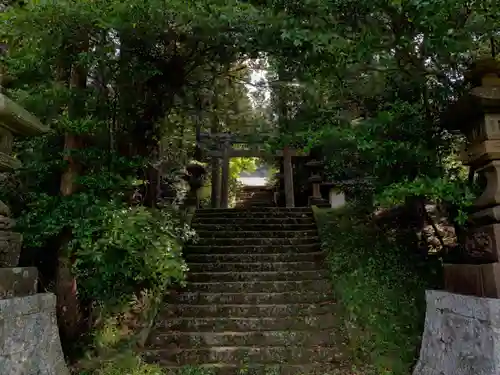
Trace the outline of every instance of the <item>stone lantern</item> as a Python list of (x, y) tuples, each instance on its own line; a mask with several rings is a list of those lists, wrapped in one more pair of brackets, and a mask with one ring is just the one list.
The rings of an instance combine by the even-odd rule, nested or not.
[[(22, 295), (36, 292), (35, 288), (37, 277), (36, 269), (32, 268), (22, 269), (15, 268), (18, 264), (20, 256), (22, 244), (22, 239), (20, 234), (13, 231), (14, 222), (10, 217), (10, 211), (6, 204), (0, 201), (0, 298)], [(48, 131), (48, 128), (44, 126), (33, 116), (28, 112), (5, 96), (0, 93), (0, 172), (9, 172), (20, 166), (20, 162), (11, 155), (14, 135), (31, 136), (41, 134)]]
[[(21, 235), (13, 231), (14, 224), (7, 206), (1, 201), (0, 206), (0, 367), (0, 374), (48, 374), (69, 375), (69, 371), (65, 363), (58, 331), (56, 315), (56, 296), (51, 293), (37, 293), (37, 268), (17, 267), (20, 255), (22, 242)], [(0, 172), (8, 172), (20, 166), (19, 161), (12, 156), (13, 135), (30, 136), (39, 135), (49, 130), (27, 111), (0, 93)]]
[(427, 291), (426, 296), (427, 308), (419, 361), (413, 370), (413, 375), (441, 374), (446, 375), (467, 375), (471, 374), (498, 375), (500, 359), (500, 333), (498, 329), (498, 318), (500, 314), (500, 265), (499, 261), (500, 243), (500, 96), (500, 65), (491, 59), (477, 62), (466, 76), (473, 88), (469, 92), (450, 108), (445, 117), (445, 122), (462, 131), (467, 137), (467, 147), (464, 162), (476, 171), (486, 182), (483, 192), (475, 202), (471, 216), (470, 228), (463, 244), (463, 251), (453, 264), (444, 264), (445, 291)]
[(206, 169), (202, 165), (193, 163), (186, 166), (185, 171), (183, 178), (189, 185), (190, 189), (187, 195), (185, 205), (188, 206), (194, 206), (199, 209), (199, 202), (198, 195), (199, 189), (203, 187), (206, 173)]
[(321, 183), (323, 182), (323, 178), (321, 175), (322, 170), (324, 165), (323, 161), (315, 160), (311, 160), (305, 164), (305, 167), (309, 169), (310, 173), (310, 178), (309, 176), (308, 181), (312, 186), (312, 196), (310, 196), (308, 202), (309, 206), (315, 205), (318, 206), (330, 206), (328, 201), (323, 198), (321, 194)]
[(490, 59), (477, 62), (466, 75), (466, 79), (471, 83), (473, 87), (468, 94), (461, 98), (449, 109), (446, 121), (463, 132), (467, 139), (467, 145), (463, 157), (464, 163), (474, 169), (485, 182), (483, 193), (474, 202), (470, 218), (470, 227), (462, 247), (463, 251), (453, 264), (444, 264), (445, 288), (449, 292), (486, 297), (500, 298), (500, 151), (500, 65), (497, 61)]

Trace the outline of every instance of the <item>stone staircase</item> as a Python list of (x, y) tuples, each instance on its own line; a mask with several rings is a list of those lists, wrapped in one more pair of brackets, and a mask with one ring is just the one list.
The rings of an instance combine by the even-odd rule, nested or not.
[(271, 188), (266, 186), (244, 186), (239, 189), (236, 198), (236, 208), (244, 208), (261, 207), (268, 208), (274, 206), (274, 201), (273, 192)]
[(320, 250), (317, 231), (310, 208), (253, 208), (249, 209), (207, 209), (197, 211), (193, 223), (200, 237), (199, 241), (186, 249), (185, 253), (190, 269), (188, 287), (169, 297), (161, 311), (150, 337), (145, 357), (170, 369), (188, 365), (212, 369), (217, 374), (290, 374), (313, 375), (348, 374), (343, 367), (343, 342), (341, 333), (337, 331), (336, 306), (333, 301), (327, 271), (321, 266), (324, 256)]

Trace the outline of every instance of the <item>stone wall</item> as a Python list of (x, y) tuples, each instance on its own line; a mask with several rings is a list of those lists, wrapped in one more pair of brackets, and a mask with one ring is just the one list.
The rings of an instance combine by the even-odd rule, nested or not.
[(500, 375), (500, 300), (461, 295), (440, 291), (427, 291), (427, 309), (419, 361), (412, 375)]
[(35, 295), (18, 298), (0, 299), (0, 374), (4, 375), (70, 375), (63, 357), (56, 319), (56, 297), (52, 294), (35, 294)]

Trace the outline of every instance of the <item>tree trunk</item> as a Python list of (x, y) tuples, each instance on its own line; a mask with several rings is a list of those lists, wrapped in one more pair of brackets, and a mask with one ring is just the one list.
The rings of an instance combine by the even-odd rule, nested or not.
[[(67, 247), (72, 238), (72, 233), (70, 228), (66, 228), (61, 235), (59, 246), (58, 262), (56, 274), (56, 283), (57, 309), (59, 321), (59, 326), (61, 330), (61, 335), (65, 341), (71, 342), (79, 335), (80, 313), (80, 306), (78, 296), (76, 279), (72, 273), (72, 268), (74, 260), (68, 252)], [(68, 163), (67, 169), (62, 174), (61, 179), (60, 192), (62, 196), (70, 196), (76, 191), (75, 180), (79, 173), (79, 166), (69, 153), (79, 147), (79, 136), (70, 134), (66, 134), (64, 147), (65, 159)]]
[[(74, 258), (68, 249), (68, 245), (72, 238), (72, 233), (71, 228), (65, 228), (61, 234), (59, 247), (57, 271), (56, 272), (56, 288), (58, 321), (62, 339), (69, 344), (73, 344), (80, 333), (81, 315), (76, 279), (72, 272), (72, 268), (74, 264)], [(81, 165), (74, 157), (74, 152), (82, 147), (82, 136), (68, 132), (64, 135), (64, 159), (67, 163), (66, 169), (61, 176), (60, 193), (63, 197), (72, 195), (77, 191), (76, 179), (81, 171)], [(84, 98), (79, 95), (86, 88), (87, 78), (87, 71), (85, 67), (75, 62), (72, 68), (70, 79), (70, 86), (74, 93), (74, 97), (69, 107), (69, 118), (75, 120), (82, 117), (85, 106)], [(88, 51), (88, 42), (83, 42), (80, 51)]]

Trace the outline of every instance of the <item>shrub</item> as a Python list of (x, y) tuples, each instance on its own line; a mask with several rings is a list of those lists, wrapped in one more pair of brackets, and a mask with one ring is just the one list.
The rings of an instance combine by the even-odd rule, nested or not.
[(353, 355), (357, 362), (372, 365), (376, 374), (407, 375), (418, 356), (425, 309), (425, 289), (436, 286), (439, 279), (439, 264), (428, 263), (416, 257), (402, 244), (396, 243), (394, 239), (377, 229), (368, 218), (349, 208), (340, 211), (318, 210), (316, 215), (319, 226), (322, 245), (328, 254), (328, 262), (336, 296), (341, 305)]
[(112, 305), (131, 301), (135, 294), (144, 289), (163, 289), (175, 282), (183, 282), (187, 267), (182, 256), (182, 240), (188, 239), (192, 234), (188, 228), (180, 224), (180, 220), (170, 209), (154, 210), (141, 207), (125, 207), (108, 211), (101, 226), (97, 232), (85, 234), (87, 229), (84, 222), (76, 228), (74, 247), (76, 258), (75, 267), (84, 298), (103, 304)]

